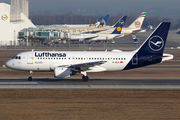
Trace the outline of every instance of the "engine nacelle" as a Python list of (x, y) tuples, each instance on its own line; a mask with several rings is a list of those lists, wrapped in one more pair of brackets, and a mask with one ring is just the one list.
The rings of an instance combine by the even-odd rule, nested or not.
[(54, 70), (54, 77), (57, 78), (62, 78), (60, 79), (64, 78), (71, 77), (69, 76), (73, 73), (72, 72), (71, 68), (61, 67), (56, 67)]

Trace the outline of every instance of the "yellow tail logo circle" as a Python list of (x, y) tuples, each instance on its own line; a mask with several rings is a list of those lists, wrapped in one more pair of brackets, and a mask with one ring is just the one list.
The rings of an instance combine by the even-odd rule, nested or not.
[(99, 28), (102, 28), (104, 26), (100, 25), (99, 24)]
[(121, 31), (121, 27), (117, 27), (117, 31)]

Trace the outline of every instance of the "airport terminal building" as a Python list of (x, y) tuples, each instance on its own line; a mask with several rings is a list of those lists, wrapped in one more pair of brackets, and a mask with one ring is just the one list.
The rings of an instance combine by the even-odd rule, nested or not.
[(4, 3), (0, 3), (0, 26), (1, 24), (0, 31), (0, 46), (13, 45), (18, 45), (18, 32), (26, 28), (33, 27), (31, 28), (36, 28), (36, 27), (29, 19), (29, 6), (28, 8), (29, 1), (27, 0), (11, 0), (11, 5)]

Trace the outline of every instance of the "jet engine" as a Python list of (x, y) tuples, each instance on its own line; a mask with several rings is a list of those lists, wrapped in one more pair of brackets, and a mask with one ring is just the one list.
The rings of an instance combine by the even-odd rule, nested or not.
[(74, 75), (78, 73), (79, 72), (72, 69), (73, 68), (60, 67), (56, 67), (54, 70), (54, 77), (57, 78), (63, 79), (64, 78), (71, 77), (69, 76)]
[(54, 69), (54, 77), (57, 78), (62, 78), (60, 79), (65, 78), (70, 77), (70, 76), (72, 73), (71, 68), (62, 67), (58, 67)]

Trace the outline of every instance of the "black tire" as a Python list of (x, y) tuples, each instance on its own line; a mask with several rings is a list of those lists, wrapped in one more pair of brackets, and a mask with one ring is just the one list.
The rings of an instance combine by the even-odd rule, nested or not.
[(82, 79), (84, 82), (85, 77), (83, 74)]
[(31, 81), (32, 81), (32, 77), (29, 77), (28, 80)]
[(89, 78), (88, 76), (84, 76), (83, 74), (82, 78), (84, 82), (88, 82)]

